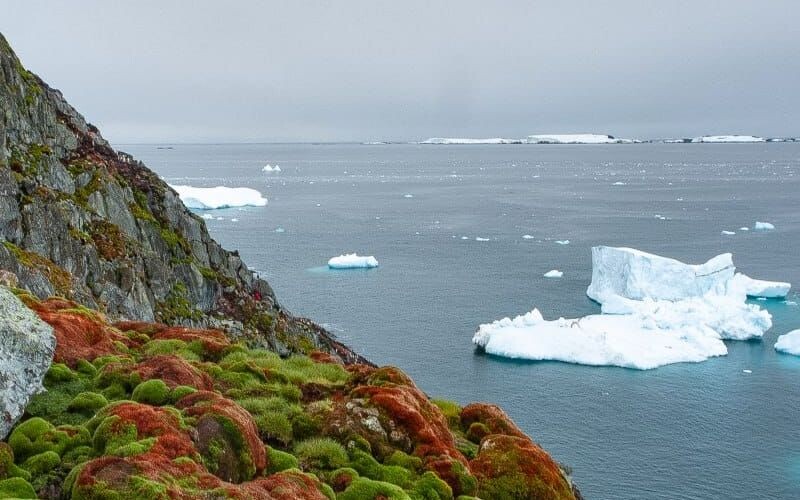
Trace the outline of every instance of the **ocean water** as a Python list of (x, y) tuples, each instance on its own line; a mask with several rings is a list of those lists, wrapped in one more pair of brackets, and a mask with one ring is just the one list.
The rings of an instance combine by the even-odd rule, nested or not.
[[(407, 371), (428, 394), (461, 402), (488, 401), (500, 404), (528, 434), (574, 471), (574, 478), (589, 499), (800, 498), (800, 358), (774, 352), (775, 337), (800, 326), (800, 308), (777, 300), (755, 302), (772, 312), (774, 325), (762, 341), (728, 342), (729, 355), (698, 364), (678, 364), (647, 371), (546, 362), (514, 361), (477, 353), (469, 340), (479, 324), (539, 308), (548, 320), (600, 311), (584, 294), (591, 277), (590, 247), (597, 244), (629, 246), (695, 263), (730, 250), (739, 269), (754, 277), (800, 283), (800, 144), (533, 146), (305, 145), (175, 145), (173, 150), (150, 145), (121, 145), (174, 185), (255, 187), (269, 198), (269, 206), (216, 210), (207, 224), (212, 235), (228, 248), (238, 248), (246, 262), (270, 282), (285, 307), (326, 325), (344, 341), (378, 364), (394, 364)], [(334, 272), (323, 267), (330, 257), (353, 251), (377, 257), (382, 266), (375, 270)], [(739, 231), (757, 220), (775, 223), (775, 231)], [(541, 275), (552, 268), (565, 272), (562, 279), (545, 279)], [(281, 173), (263, 173), (262, 165), (280, 164)], [(554, 243), (568, 238), (569, 246)]]

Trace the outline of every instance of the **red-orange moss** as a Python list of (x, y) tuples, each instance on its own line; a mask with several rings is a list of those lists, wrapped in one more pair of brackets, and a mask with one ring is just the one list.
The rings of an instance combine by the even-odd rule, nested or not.
[(474, 423), (479, 423), (484, 425), (488, 430), (490, 434), (502, 434), (526, 439), (529, 437), (519, 429), (502, 409), (495, 405), (483, 403), (474, 403), (468, 405), (462, 409), (460, 416), (462, 426), (466, 430)]
[(126, 345), (131, 345), (130, 341), (116, 329), (110, 326), (101, 314), (93, 311), (84, 310), (74, 302), (58, 298), (53, 298), (30, 305), (40, 318), (53, 327), (57, 343), (55, 352), (54, 361), (64, 363), (74, 368), (78, 361), (82, 359), (91, 361), (97, 357), (122, 353), (116, 341)]
[(213, 382), (209, 375), (199, 370), (190, 364), (184, 359), (174, 355), (158, 355), (147, 359), (136, 365), (133, 370), (140, 375), (142, 380), (161, 379), (171, 388), (181, 385), (190, 386), (200, 390), (209, 390), (213, 388)]
[(108, 415), (117, 415), (120, 419), (120, 425), (131, 424), (135, 426), (137, 430), (138, 438), (155, 437), (156, 441), (149, 453), (156, 453), (172, 458), (176, 458), (180, 456), (194, 456), (196, 452), (194, 445), (187, 432), (181, 428), (180, 420), (176, 415), (162, 408), (133, 402), (122, 402), (108, 407), (104, 412)]

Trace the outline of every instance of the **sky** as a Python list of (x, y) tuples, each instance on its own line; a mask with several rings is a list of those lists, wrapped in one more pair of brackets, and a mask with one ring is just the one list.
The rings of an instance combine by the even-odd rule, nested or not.
[(63, 93), (68, 100), (112, 142), (268, 142), (418, 140), (430, 137), (518, 137), (546, 133), (601, 133), (635, 138), (686, 137), (707, 134), (751, 134), (765, 136), (800, 136), (800, 4), (797, 0), (657, 1), (629, 0), (495, 1), (244, 1), (74, 1), (0, 0), (0, 29), (27, 67)]

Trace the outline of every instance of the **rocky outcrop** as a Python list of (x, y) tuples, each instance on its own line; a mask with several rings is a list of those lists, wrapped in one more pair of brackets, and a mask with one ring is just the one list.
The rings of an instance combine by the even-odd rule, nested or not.
[(171, 325), (222, 328), (231, 335), (284, 354), (322, 349), (350, 362), (364, 361), (317, 325), (294, 317), (281, 307), (268, 283), (250, 271), (236, 252), (226, 251), (209, 235), (203, 220), (184, 207), (177, 194), (148, 168), (125, 153), (115, 151), (94, 127), (66, 102), (61, 93), (24, 68), (4, 38), (0, 35), (0, 252), (0, 268), (17, 274), (20, 286), (40, 298), (57, 295), (98, 310), (113, 319), (156, 321)]
[(29, 309), (12, 293), (4, 287), (0, 285), (0, 439), (5, 438), (12, 427), (22, 415), (31, 397), (42, 389), (42, 381), (51, 363), (55, 346), (55, 340), (52, 328)]

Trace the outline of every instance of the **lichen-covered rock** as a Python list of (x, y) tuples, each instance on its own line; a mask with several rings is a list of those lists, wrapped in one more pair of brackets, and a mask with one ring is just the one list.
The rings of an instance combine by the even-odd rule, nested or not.
[(0, 286), (0, 439), (4, 438), (23, 413), (26, 406), (34, 394), (41, 390), (44, 377), (51, 364), (55, 347), (55, 338), (52, 328), (42, 321), (18, 298), (7, 288)]
[(248, 268), (237, 253), (224, 250), (209, 234), (203, 220), (185, 207), (177, 195), (161, 178), (127, 154), (115, 151), (96, 129), (65, 101), (62, 95), (24, 67), (0, 34), (0, 269), (16, 273), (19, 285), (41, 299), (58, 295), (99, 310), (114, 319), (153, 321), (182, 326), (221, 328), (240, 339), (284, 353), (305, 352), (321, 349), (347, 362), (366, 362), (313, 322), (292, 316), (279, 305), (269, 284)]

